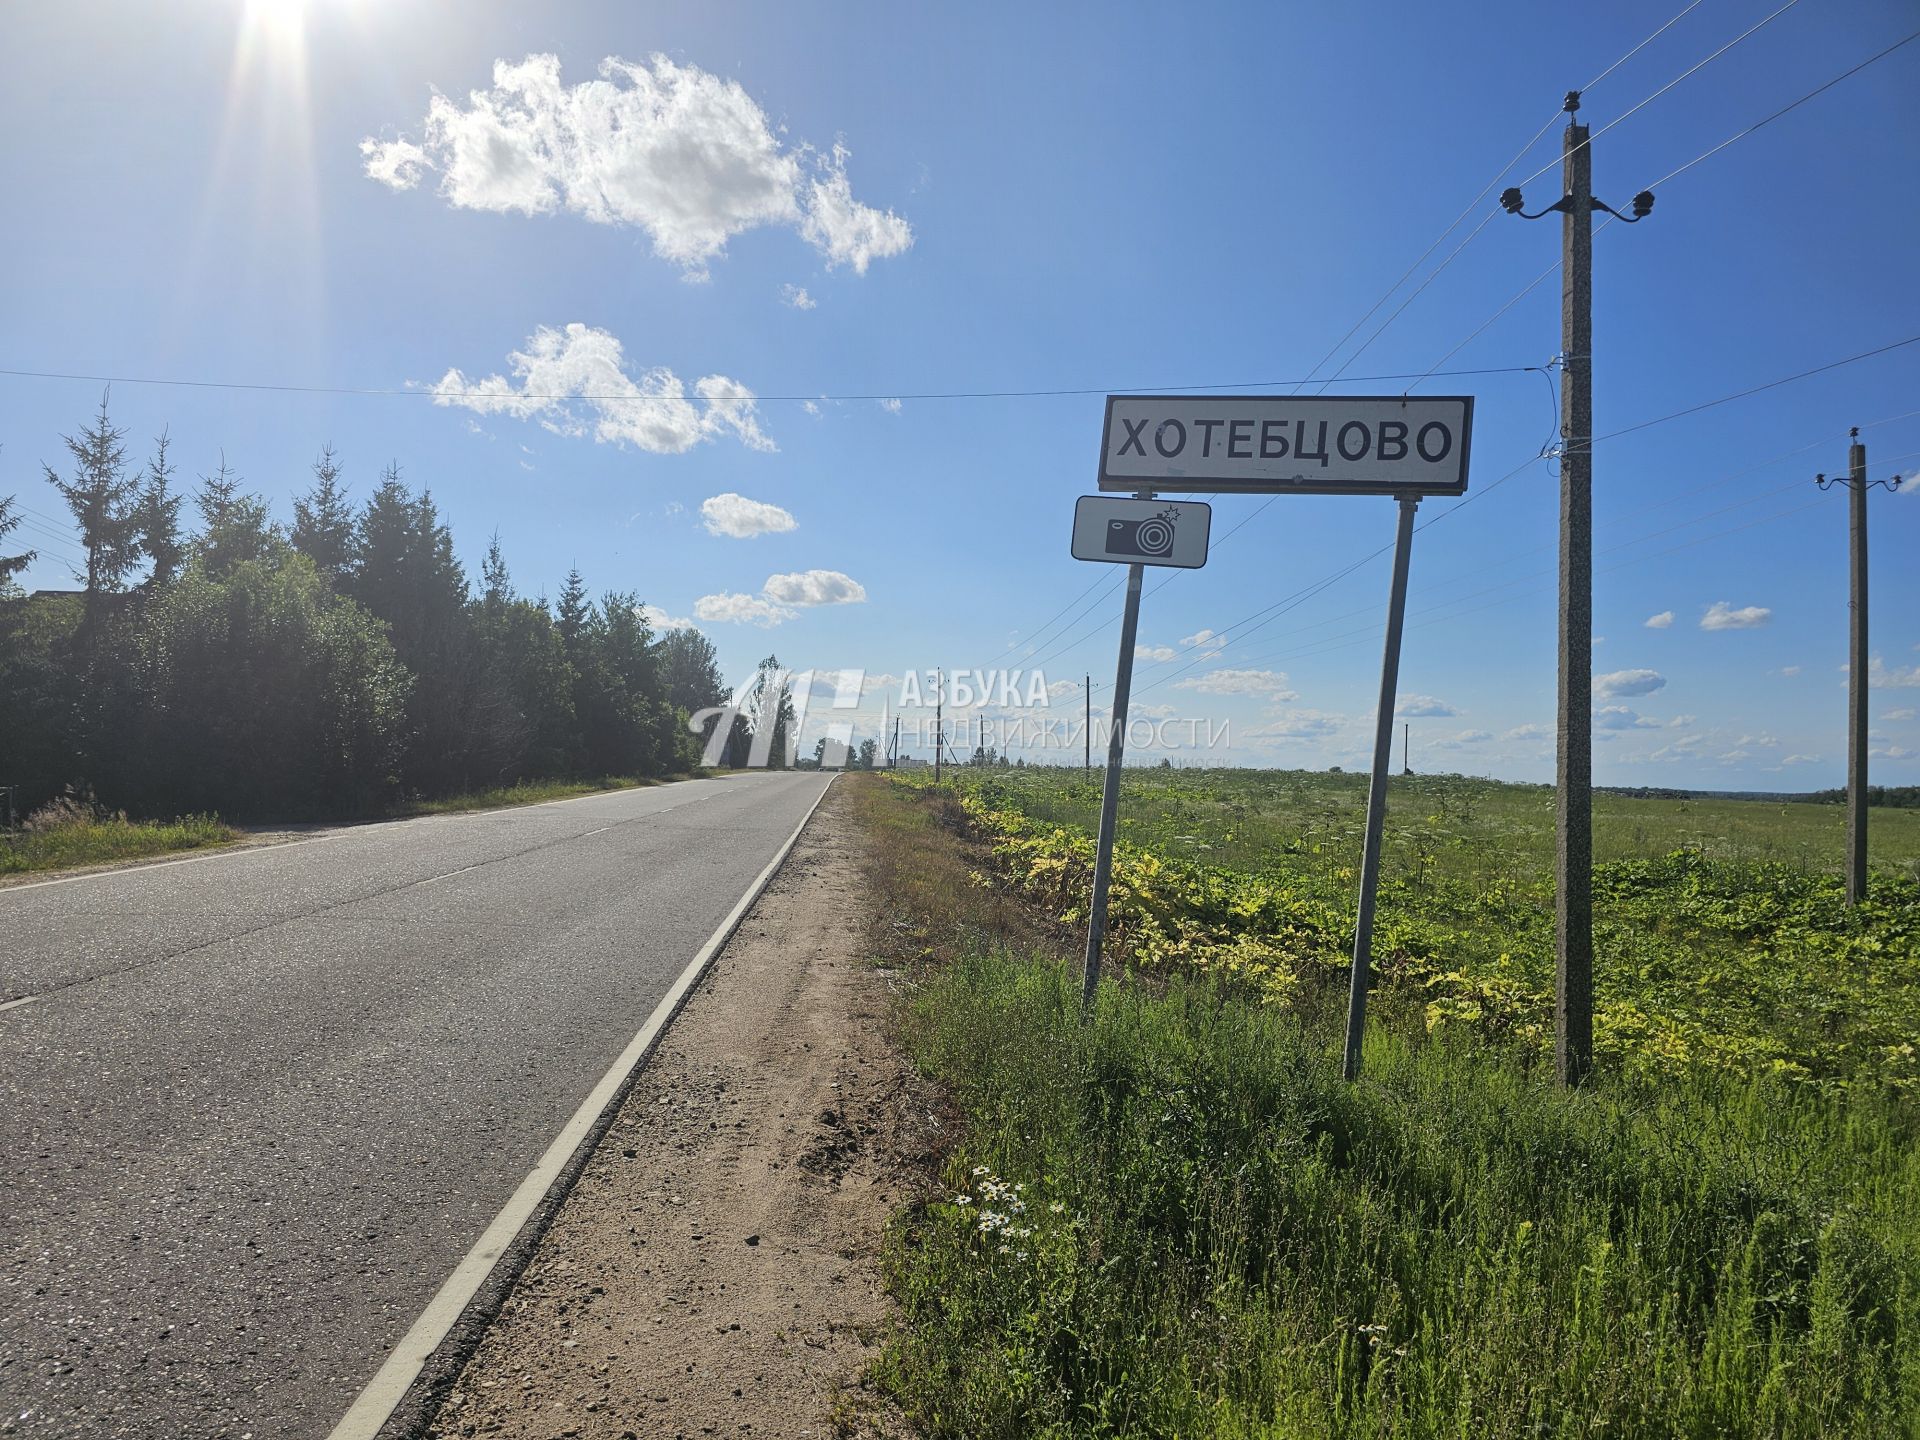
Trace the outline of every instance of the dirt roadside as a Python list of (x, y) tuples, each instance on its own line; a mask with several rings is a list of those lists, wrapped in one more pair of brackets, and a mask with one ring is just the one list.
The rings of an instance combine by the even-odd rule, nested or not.
[(892, 1211), (911, 1197), (944, 1135), (941, 1118), (884, 1034), (891, 976), (867, 962), (870, 904), (864, 837), (843, 782), (830, 793), (784, 865), (667, 1032), (427, 1433), (437, 1437), (523, 1437), (527, 1440), (899, 1433), (900, 1427), (859, 1383), (876, 1350), (885, 1311), (878, 1265), (883, 1229)]

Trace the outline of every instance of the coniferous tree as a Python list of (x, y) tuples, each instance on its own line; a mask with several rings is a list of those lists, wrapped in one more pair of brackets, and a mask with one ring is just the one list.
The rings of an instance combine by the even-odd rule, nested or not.
[(289, 537), (295, 549), (310, 557), (323, 577), (338, 588), (347, 575), (353, 561), (355, 526), (347, 489), (338, 482), (341, 472), (334, 450), (329, 443), (313, 465), (315, 484), (306, 494), (294, 500), (295, 520)]
[(134, 509), (137, 481), (125, 473), (125, 431), (112, 427), (108, 412), (108, 394), (103, 394), (97, 419), (75, 436), (61, 437), (76, 467), (72, 479), (65, 479), (50, 466), (43, 466), (47, 481), (60, 492), (72, 511), (86, 555), (86, 572), (75, 576), (84, 582), (89, 623), (98, 615), (102, 596), (120, 591), (140, 558), (139, 535)]
[(176, 576), (185, 557), (185, 547), (180, 538), (179, 515), (184, 497), (171, 491), (172, 478), (175, 468), (168, 459), (170, 437), (164, 428), (156, 440), (156, 449), (146, 468), (144, 481), (133, 503), (134, 519), (141, 548), (153, 563), (148, 584), (156, 588), (166, 585)]
[(241, 478), (229, 468), (222, 450), (218, 468), (212, 475), (204, 476), (195, 498), (204, 526), (193, 547), (201, 567), (215, 580), (226, 580), (243, 563), (275, 559), (287, 544), (261, 496), (241, 490)]
[(491, 535), (487, 554), (482, 564), (482, 605), (490, 615), (498, 613), (514, 600), (510, 574), (501, 549), (499, 533), (497, 529)]
[[(11, 598), (18, 594), (19, 587), (15, 577), (37, 558), (37, 552), (28, 550), (14, 555), (0, 554), (0, 599)], [(21, 524), (21, 517), (15, 513), (16, 496), (0, 497), (0, 542)]]
[(711, 641), (693, 626), (684, 626), (669, 631), (660, 638), (657, 647), (659, 678), (669, 705), (690, 716), (704, 708), (724, 704), (730, 695), (719, 668), (717, 653)]
[(576, 566), (569, 570), (557, 607), (556, 625), (570, 660), (578, 662), (584, 637), (593, 617), (593, 604), (587, 597), (583, 579)]

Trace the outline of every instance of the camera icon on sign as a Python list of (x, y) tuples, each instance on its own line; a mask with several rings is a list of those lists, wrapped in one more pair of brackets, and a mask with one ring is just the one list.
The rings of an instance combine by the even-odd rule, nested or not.
[(1106, 553), (1116, 555), (1137, 555), (1145, 557), (1165, 557), (1171, 553), (1175, 536), (1174, 524), (1160, 515), (1141, 520), (1109, 519), (1105, 545)]

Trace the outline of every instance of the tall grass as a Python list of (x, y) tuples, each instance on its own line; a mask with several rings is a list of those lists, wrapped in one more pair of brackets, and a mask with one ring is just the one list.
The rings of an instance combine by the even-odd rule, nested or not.
[(1920, 1157), (1913, 1111), (1874, 1091), (1836, 1098), (1763, 1078), (1715, 1077), (1683, 1089), (1614, 1083), (1568, 1098), (1522, 1059), (1476, 1042), (1370, 1033), (1363, 1084), (1340, 1080), (1336, 1021), (1240, 999), (1207, 979), (1173, 976), (1163, 987), (1106, 986), (1092, 1024), (1079, 1023), (1076, 974), (1048, 959), (984, 951), (932, 972), (901, 1018), (906, 1044), (966, 1112), (970, 1133), (945, 1174), (946, 1194), (898, 1226), (888, 1261), (904, 1319), (881, 1367), (890, 1389), (931, 1436), (1920, 1436)]
[(130, 821), (124, 813), (106, 811), (85, 797), (63, 796), (32, 814), (19, 831), (11, 835), (0, 831), (0, 874), (62, 869), (230, 843), (236, 833), (215, 816), (197, 814), (166, 821)]

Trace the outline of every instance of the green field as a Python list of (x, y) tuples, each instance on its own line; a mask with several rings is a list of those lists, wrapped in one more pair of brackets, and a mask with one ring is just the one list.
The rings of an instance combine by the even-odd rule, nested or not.
[[(1872, 901), (1853, 912), (1842, 903), (1840, 807), (1727, 800), (1656, 800), (1603, 795), (1596, 801), (1596, 1048), (1603, 1063), (1632, 1073), (1764, 1068), (1828, 1087), (1867, 1080), (1920, 1091), (1920, 811), (1886, 809), (1872, 812)], [(1277, 1000), (1330, 979), (1348, 962), (1360, 853), (1366, 777), (1323, 773), (1152, 769), (1126, 773), (1112, 903), (1117, 955), (1142, 970), (1193, 970), (1233, 977)], [(1414, 1012), (1425, 1030), (1464, 1025), (1541, 1053), (1551, 1044), (1554, 939), (1552, 790), (1451, 777), (1410, 777), (1391, 786), (1374, 952), (1383, 1006)], [(1081, 771), (960, 768), (949, 783), (994, 844), (1005, 880), (1072, 921), (1085, 905), (1098, 782)]]
[[(1403, 1437), (1920, 1437), (1920, 964), (1913, 816), (1877, 814), (1875, 900), (1850, 914), (1835, 879), (1840, 811), (1829, 807), (1603, 798), (1597, 889), (1601, 1068), (1576, 1094), (1554, 1086), (1551, 1063), (1551, 796), (1538, 789), (1434, 778), (1396, 783), (1381, 904), (1380, 983), (1359, 1084), (1339, 1075), (1362, 781), (1354, 777), (1221, 771), (1130, 773), (1113, 893), (1117, 972), (1083, 1022), (1073, 950), (1084, 918), (1096, 793), (1079, 773), (960, 769), (940, 788), (906, 776), (866, 797), (895, 964), (913, 966), (898, 1020), (904, 1045), (964, 1117), (933, 1198), (901, 1216), (888, 1260), (900, 1318), (877, 1377), (930, 1437)], [(1016, 903), (1070, 923), (1040, 930), (1008, 910)]]

